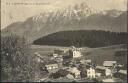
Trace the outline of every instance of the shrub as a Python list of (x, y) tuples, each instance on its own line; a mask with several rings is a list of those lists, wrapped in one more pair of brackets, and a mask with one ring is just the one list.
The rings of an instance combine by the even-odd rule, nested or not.
[(9, 35), (11, 36), (7, 36), (1, 37), (1, 72), (2, 70), (1, 75), (1, 81), (4, 82), (13, 81), (11, 82), (26, 81), (32, 81), (35, 75), (35, 67), (36, 69), (35, 63), (33, 57), (30, 53), (29, 50), (29, 46), (26, 42), (25, 38), (24, 37), (20, 37), (15, 35)]

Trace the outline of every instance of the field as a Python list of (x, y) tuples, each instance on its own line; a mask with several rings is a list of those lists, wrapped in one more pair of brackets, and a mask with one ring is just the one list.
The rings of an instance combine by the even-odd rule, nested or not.
[[(118, 63), (123, 65), (124, 64), (126, 70), (127, 62), (127, 45), (121, 44), (123, 45), (115, 45), (106, 47), (94, 48), (83, 47), (82, 53), (84, 58), (86, 59), (90, 59), (95, 63), (99, 65), (102, 65), (103, 63), (103, 61), (108, 60), (116, 60), (117, 62)], [(62, 49), (67, 49), (70, 47), (66, 47), (50, 46), (43, 46), (37, 45), (33, 45), (31, 46), (31, 50), (34, 54), (34, 52), (39, 52), (42, 56), (51, 54), (51, 52), (52, 54), (54, 50), (59, 48)]]

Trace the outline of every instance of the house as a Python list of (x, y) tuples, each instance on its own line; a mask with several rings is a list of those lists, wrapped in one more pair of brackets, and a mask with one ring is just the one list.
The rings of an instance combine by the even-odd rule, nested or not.
[(106, 76), (105, 72), (107, 68), (108, 67), (100, 66), (96, 66), (96, 72), (101, 73), (101, 76)]
[(104, 67), (112, 67), (118, 62), (114, 61), (104, 61), (103, 64)]
[(126, 74), (127, 76), (127, 70), (119, 70), (119, 73)]
[(44, 59), (43, 56), (42, 56), (37, 52), (35, 52), (35, 57), (37, 58), (35, 58), (37, 62), (44, 62), (43, 59)]
[(50, 72), (56, 72), (58, 70), (59, 66), (57, 63), (58, 62), (52, 61), (51, 62), (47, 62), (45, 65), (46, 69)]
[(54, 59), (55, 58), (58, 57), (58, 54), (53, 54)]
[(96, 73), (96, 77), (101, 77), (101, 74), (103, 73)]
[(91, 68), (87, 69), (87, 77), (90, 78), (95, 78), (96, 75), (95, 70), (93, 67), (89, 67)]
[(78, 58), (82, 56), (81, 51), (81, 49), (77, 48), (74, 47), (74, 46), (71, 46), (70, 50), (69, 48), (69, 56), (72, 56), (72, 58)]
[(73, 75), (74, 73), (74, 78), (79, 78), (80, 76), (80, 71), (75, 67), (71, 68), (70, 67), (68, 71), (72, 73)]
[(66, 77), (69, 79), (74, 79), (74, 76), (72, 74), (68, 74)]
[(107, 68), (106, 70), (105, 68), (105, 75), (108, 76), (112, 77), (112, 75), (113, 75), (111, 70)]
[(99, 72), (104, 76), (104, 75), (107, 76), (111, 76), (112, 78), (112, 70), (107, 68), (108, 67), (100, 66), (96, 66), (96, 71)]

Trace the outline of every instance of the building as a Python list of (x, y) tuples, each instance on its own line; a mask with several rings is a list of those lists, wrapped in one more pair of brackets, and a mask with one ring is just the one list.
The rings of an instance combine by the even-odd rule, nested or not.
[(54, 59), (55, 58), (58, 57), (58, 54), (53, 54)]
[(95, 78), (96, 75), (95, 70), (94, 68), (90, 67), (91, 68), (87, 69), (87, 77), (90, 78)]
[(127, 70), (119, 70), (119, 73), (126, 74), (127, 76)]
[(101, 76), (106, 76), (105, 70), (106, 72), (107, 67), (101, 66), (96, 66), (96, 72), (101, 73)]
[(57, 62), (52, 61), (54, 62), (50, 61), (52, 62), (47, 62), (45, 65), (45, 66), (48, 71), (48, 72), (52, 72), (53, 73), (57, 71), (59, 67), (59, 65), (57, 63)]
[(111, 70), (107, 68), (106, 70), (105, 68), (105, 75), (108, 76), (112, 77), (112, 75), (113, 75)]
[(101, 74), (103, 73), (96, 73), (96, 77), (101, 77)]
[(63, 55), (64, 55), (64, 52), (65, 54), (68, 49), (56, 49), (55, 51), (54, 49), (54, 54)]
[(118, 63), (115, 61), (104, 61), (103, 64), (104, 67), (112, 67), (116, 64)]
[(79, 78), (80, 76), (80, 71), (75, 67), (71, 68), (70, 67), (68, 71), (72, 73), (73, 75), (74, 73), (74, 78)]
[(81, 49), (77, 48), (74, 47), (74, 46), (71, 46), (70, 50), (69, 48), (69, 56), (72, 56), (72, 58), (78, 58), (82, 56), (81, 51)]
[(74, 79), (74, 76), (72, 74), (68, 74), (66, 77), (69, 79)]

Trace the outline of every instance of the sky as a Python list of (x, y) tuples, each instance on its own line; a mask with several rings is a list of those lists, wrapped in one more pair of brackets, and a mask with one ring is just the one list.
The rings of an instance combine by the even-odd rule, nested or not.
[[(79, 4), (83, 2), (86, 2), (87, 4), (88, 5), (94, 9), (100, 11), (104, 10), (108, 10), (115, 9), (124, 11), (127, 10), (127, 0), (1, 0), (1, 29), (5, 28), (5, 27), (14, 22), (20, 21), (24, 21), (29, 17), (36, 15), (38, 15), (40, 13), (45, 11), (46, 12), (53, 11), (59, 9), (64, 9), (68, 7), (70, 5)], [(12, 3), (28, 3), (28, 5), (15, 5)], [(40, 5), (35, 5), (36, 3), (40, 3)], [(33, 5), (31, 4), (32, 2), (33, 4)]]

